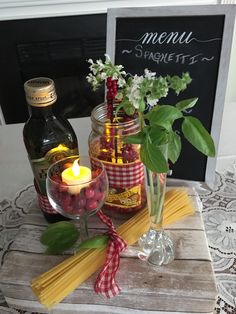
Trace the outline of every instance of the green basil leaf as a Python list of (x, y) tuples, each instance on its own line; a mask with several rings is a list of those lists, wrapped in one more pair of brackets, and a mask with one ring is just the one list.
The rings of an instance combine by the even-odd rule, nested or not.
[(131, 103), (129, 102), (128, 102), (124, 104), (124, 110), (127, 115), (129, 115), (129, 116), (134, 114), (135, 113), (135, 109)]
[(177, 95), (182, 91), (186, 89), (188, 84), (191, 83), (192, 80), (187, 71), (186, 73), (182, 73), (182, 77), (180, 77), (176, 75), (171, 77), (172, 76), (167, 75), (167, 79), (169, 84), (169, 87), (175, 91)]
[(107, 235), (97, 235), (84, 241), (79, 245), (79, 249), (86, 249), (97, 248), (101, 248), (106, 246), (109, 240), (109, 236)]
[(140, 131), (142, 132), (140, 132), (136, 134), (130, 135), (124, 138), (125, 143), (141, 144), (143, 144), (145, 140), (145, 136), (144, 132)]
[(144, 115), (144, 119), (150, 119), (151, 115), (158, 110), (159, 110), (160, 107), (164, 105), (162, 105), (158, 104), (154, 106), (150, 111), (145, 114)]
[(172, 163), (175, 163), (178, 159), (181, 152), (181, 139), (179, 135), (172, 131), (172, 132), (169, 133), (169, 137), (168, 152), (168, 159), (170, 159)]
[(169, 133), (166, 129), (161, 126), (155, 125), (148, 127), (148, 131), (149, 137), (151, 140), (151, 141), (155, 146), (162, 145), (168, 142)]
[(166, 159), (160, 149), (156, 146), (148, 141), (147, 141), (141, 146), (140, 153), (141, 159), (145, 166), (149, 169), (155, 172), (160, 173), (167, 173), (169, 169), (168, 168), (168, 164)]
[(142, 99), (139, 104), (139, 109), (137, 109), (141, 112), (143, 112), (145, 109), (146, 104), (145, 103), (143, 99)]
[(46, 254), (58, 254), (72, 247), (75, 243), (79, 237), (79, 232), (76, 226), (73, 224), (69, 222), (65, 221), (61, 221), (50, 225), (43, 233), (41, 236), (40, 241), (42, 244), (48, 247), (46, 250)]
[(189, 99), (186, 99), (181, 101), (176, 104), (176, 108), (177, 108), (182, 111), (183, 110), (188, 109), (194, 107), (198, 100), (198, 98), (193, 98)]
[(186, 139), (197, 149), (202, 153), (207, 156), (214, 157), (215, 155), (215, 148), (214, 143), (212, 138), (208, 132), (202, 124), (197, 118), (190, 116), (186, 116), (182, 124), (182, 131)]
[(183, 117), (182, 113), (180, 110), (173, 106), (169, 105), (163, 105), (159, 107), (158, 110), (154, 110), (149, 112), (149, 120), (151, 125), (159, 125), (164, 127), (168, 129), (171, 128), (167, 125), (172, 125), (175, 120)]
[(115, 112), (115, 116), (119, 116), (119, 112), (121, 108), (122, 109), (124, 107), (124, 103), (122, 101), (116, 108)]

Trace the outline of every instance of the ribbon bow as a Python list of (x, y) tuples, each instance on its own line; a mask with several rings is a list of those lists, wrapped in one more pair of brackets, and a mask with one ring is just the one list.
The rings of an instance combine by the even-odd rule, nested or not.
[(101, 221), (107, 225), (109, 229), (108, 234), (110, 238), (107, 249), (106, 261), (96, 280), (94, 287), (94, 291), (99, 294), (101, 294), (106, 297), (109, 298), (116, 296), (121, 290), (121, 289), (115, 281), (115, 276), (119, 266), (120, 262), (120, 253), (127, 247), (127, 243), (118, 235), (113, 224), (112, 220), (108, 217), (100, 210), (97, 214)]

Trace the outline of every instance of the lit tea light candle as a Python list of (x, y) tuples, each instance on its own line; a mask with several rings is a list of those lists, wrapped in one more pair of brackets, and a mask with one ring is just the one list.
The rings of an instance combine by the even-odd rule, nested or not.
[(76, 194), (80, 193), (81, 188), (87, 185), (86, 183), (91, 180), (92, 175), (91, 174), (91, 169), (87, 167), (78, 165), (79, 159), (76, 159), (71, 167), (69, 167), (63, 171), (61, 175), (62, 177), (62, 181), (67, 184), (69, 185), (69, 192), (72, 194)]

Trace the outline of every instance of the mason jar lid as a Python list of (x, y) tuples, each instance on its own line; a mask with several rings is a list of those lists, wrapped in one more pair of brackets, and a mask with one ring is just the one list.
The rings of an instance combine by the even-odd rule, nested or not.
[(24, 83), (24, 88), (26, 96), (26, 100), (29, 105), (38, 107), (42, 107), (50, 105), (56, 102), (57, 98), (54, 82), (52, 79), (45, 77), (36, 77), (38, 78), (33, 78), (29, 80)]

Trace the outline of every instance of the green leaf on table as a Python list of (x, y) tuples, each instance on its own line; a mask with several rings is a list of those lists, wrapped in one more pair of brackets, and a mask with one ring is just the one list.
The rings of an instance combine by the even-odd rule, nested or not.
[(84, 241), (79, 245), (79, 249), (86, 249), (97, 248), (101, 248), (106, 246), (109, 240), (109, 236), (107, 235), (97, 235)]
[(208, 132), (202, 124), (197, 118), (190, 116), (186, 116), (182, 124), (182, 131), (186, 139), (197, 149), (202, 153), (207, 156), (214, 157), (215, 155), (215, 148), (213, 140)]
[(156, 146), (148, 141), (147, 141), (141, 146), (140, 153), (141, 159), (145, 166), (152, 171), (159, 173), (167, 173), (169, 169), (168, 168), (168, 164), (166, 159), (161, 151), (161, 149)]
[(186, 99), (181, 101), (176, 104), (176, 108), (177, 108), (182, 111), (183, 110), (188, 109), (194, 107), (198, 100), (198, 98), (193, 98), (189, 99)]
[(168, 159), (170, 159), (172, 163), (175, 163), (178, 159), (181, 152), (181, 140), (180, 136), (173, 131), (172, 130), (169, 134), (168, 154)]
[(59, 254), (68, 249), (72, 247), (76, 242), (79, 237), (79, 232), (76, 226), (70, 222), (66, 221), (62, 221), (60, 222), (54, 223), (47, 227), (47, 228), (43, 233), (41, 236), (40, 241), (43, 245), (47, 246), (46, 252), (44, 253), (49, 254)]

